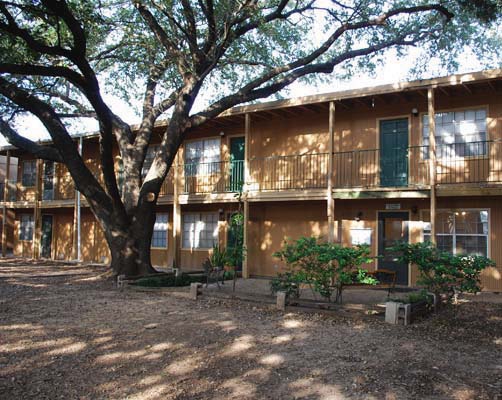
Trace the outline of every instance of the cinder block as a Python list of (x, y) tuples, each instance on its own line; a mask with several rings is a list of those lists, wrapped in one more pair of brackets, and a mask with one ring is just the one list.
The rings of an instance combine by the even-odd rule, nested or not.
[(123, 289), (126, 283), (125, 280), (126, 276), (124, 275), (118, 275), (117, 278), (117, 288), (121, 290)]
[(392, 324), (398, 324), (399, 320), (399, 309), (401, 304), (397, 302), (386, 302), (386, 306), (385, 319), (386, 322)]
[(190, 298), (193, 300), (197, 300), (197, 297), (201, 294), (201, 290), (202, 284), (200, 283), (191, 283), (190, 288)]
[(403, 304), (405, 305), (400, 305), (403, 307), (404, 311), (404, 325), (409, 325), (411, 322), (411, 304)]
[(284, 311), (286, 306), (286, 299), (287, 297), (285, 292), (277, 292), (277, 295), (276, 306), (278, 310)]

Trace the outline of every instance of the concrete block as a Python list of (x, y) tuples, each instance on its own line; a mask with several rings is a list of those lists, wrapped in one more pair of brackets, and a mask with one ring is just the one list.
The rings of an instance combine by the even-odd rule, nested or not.
[(404, 325), (409, 325), (411, 322), (411, 304), (404, 304), (400, 306), (404, 309), (404, 316), (403, 321), (404, 319)]
[(401, 303), (395, 302), (386, 302), (386, 306), (385, 319), (386, 322), (392, 324), (398, 324), (399, 322), (399, 310)]
[(123, 290), (124, 286), (126, 285), (126, 281), (125, 280), (126, 276), (124, 275), (118, 275), (117, 278), (117, 288), (121, 290)]
[(287, 296), (285, 292), (277, 292), (276, 306), (278, 310), (285, 311), (286, 304), (286, 300)]
[(201, 293), (202, 284), (200, 283), (191, 283), (190, 288), (190, 299), (195, 300), (197, 300), (198, 297)]

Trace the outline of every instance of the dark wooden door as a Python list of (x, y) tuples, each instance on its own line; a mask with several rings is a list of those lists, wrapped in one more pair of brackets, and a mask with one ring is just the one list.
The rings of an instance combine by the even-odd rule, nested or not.
[(395, 120), (388, 120), (380, 121), (380, 185), (386, 187), (399, 187), (408, 185), (408, 119), (397, 119)]
[(396, 284), (408, 285), (408, 265), (398, 261), (399, 254), (388, 249), (400, 241), (408, 242), (409, 237), (408, 226), (408, 219), (409, 217), (407, 212), (379, 212), (378, 223), (378, 269), (384, 269), (391, 270), (396, 272)]

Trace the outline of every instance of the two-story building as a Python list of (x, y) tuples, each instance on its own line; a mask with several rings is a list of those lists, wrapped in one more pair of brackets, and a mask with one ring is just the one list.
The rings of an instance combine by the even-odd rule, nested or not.
[[(164, 266), (178, 265), (183, 269), (200, 269), (214, 244), (230, 244), (229, 218), (240, 206), (234, 193), (242, 191), (246, 256), (243, 268), (243, 276), (274, 276), (283, 266), (273, 256), (286, 238), (315, 235), (343, 245), (369, 244), (376, 259), (369, 268), (396, 269), (399, 284), (415, 285), (418, 271), (412, 266), (400, 265), (387, 249), (396, 239), (417, 242), (434, 238), (440, 248), (458, 254), (482, 254), (496, 261), (497, 267), (483, 271), (482, 284), (485, 290), (502, 291), (502, 247), (496, 244), (502, 233), (502, 69), (276, 101), (233, 108), (204, 126), (190, 132), (162, 189), (152, 243), (152, 264)], [(17, 149), (5, 147), (0, 152), (5, 158), (2, 224), (2, 249), (15, 255), (69, 260), (79, 258), (83, 261), (108, 262), (109, 256), (103, 234), (86, 204), (75, 191), (71, 178), (63, 165), (39, 161)], [(77, 138), (85, 161), (99, 177), (97, 134)], [(145, 164), (147, 169), (155, 149), (153, 144)], [(120, 160), (117, 155), (117, 168), (120, 182)], [(163, 126), (160, 122), (156, 128), (161, 133)]]

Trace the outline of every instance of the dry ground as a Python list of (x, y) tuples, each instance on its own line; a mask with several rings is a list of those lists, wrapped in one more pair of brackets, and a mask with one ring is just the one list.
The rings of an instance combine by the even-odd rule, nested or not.
[(0, 262), (0, 399), (240, 399), (502, 399), (502, 304), (484, 303), (467, 303), (410, 327), (387, 325), (378, 318), (348, 319), (342, 317), (310, 314), (284, 314), (245, 302), (213, 299), (190, 301), (180, 293), (117, 291), (99, 267), (51, 266), (11, 260)]

